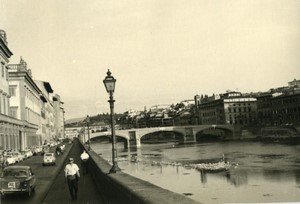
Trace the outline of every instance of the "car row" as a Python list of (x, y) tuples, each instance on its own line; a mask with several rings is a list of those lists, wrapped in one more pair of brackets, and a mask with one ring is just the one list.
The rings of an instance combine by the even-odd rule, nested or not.
[[(15, 166), (10, 166), (4, 167), (0, 177), (0, 191), (1, 195), (13, 194), (20, 193), (26, 194), (29, 198), (30, 197), (36, 186), (36, 177), (32, 170), (30, 166), (22, 165), (13, 165)], [(56, 159), (55, 154), (53, 153), (45, 153), (43, 157), (43, 166), (48, 165), (55, 165)]]
[[(0, 158), (6, 158), (7, 162), (13, 166), (8, 166), (2, 167), (2, 171), (0, 171), (0, 196), (10, 194), (20, 194), (18, 193), (26, 194), (29, 198), (34, 191), (36, 187), (36, 177), (32, 170), (30, 166), (20, 164), (12, 165), (23, 160), (32, 156), (35, 154), (32, 150), (26, 150), (22, 151), (5, 151), (0, 154)], [(54, 153), (50, 152), (44, 152), (42, 159), (42, 166), (49, 165), (56, 165), (56, 158)], [(64, 152), (65, 148), (65, 145), (59, 146)]]
[(2, 152), (1, 151), (0, 158), (0, 162), (2, 166), (14, 165), (15, 164), (21, 162), (26, 159), (34, 155), (30, 149), (26, 149), (21, 151), (15, 150), (6, 150)]

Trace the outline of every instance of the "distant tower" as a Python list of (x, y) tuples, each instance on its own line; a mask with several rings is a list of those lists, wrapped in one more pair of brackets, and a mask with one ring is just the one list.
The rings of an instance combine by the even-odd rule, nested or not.
[(199, 95), (195, 95), (194, 98), (195, 104), (197, 107), (200, 103), (200, 96)]

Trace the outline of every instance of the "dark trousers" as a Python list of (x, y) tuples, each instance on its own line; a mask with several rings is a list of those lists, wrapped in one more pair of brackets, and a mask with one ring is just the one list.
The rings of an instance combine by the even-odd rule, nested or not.
[(68, 184), (69, 190), (72, 200), (77, 198), (78, 184), (78, 183), (77, 179), (72, 179), (68, 178)]
[(81, 163), (83, 175), (88, 174), (88, 160), (82, 160)]

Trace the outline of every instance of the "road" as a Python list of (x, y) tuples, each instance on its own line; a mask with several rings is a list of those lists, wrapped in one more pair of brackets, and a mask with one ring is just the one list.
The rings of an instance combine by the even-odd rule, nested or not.
[[(70, 150), (71, 146), (72, 145), (65, 144), (66, 148), (65, 152), (61, 155), (56, 158), (56, 165), (54, 166), (43, 166), (42, 164), (43, 160), (43, 156), (39, 155), (33, 156), (15, 165), (27, 165), (31, 167), (33, 171), (36, 176), (36, 186), (35, 191), (30, 198), (25, 195), (19, 194), (1, 196), (1, 204), (11, 204), (9, 203), (16, 204), (20, 203), (25, 204), (38, 204), (42, 203), (46, 196), (54, 180), (58, 174), (64, 164), (64, 162)], [(54, 152), (54, 147), (50, 149), (50, 152)]]
[[(29, 165), (32, 169), (36, 177), (36, 188), (31, 197), (27, 197), (26, 195), (8, 195), (1, 197), (0, 204), (58, 204), (56, 203), (66, 204), (71, 203), (71, 198), (69, 192), (67, 184), (64, 178), (64, 167), (68, 161), (68, 157), (73, 157), (76, 164), (81, 168), (80, 163), (80, 155), (82, 152), (82, 150), (78, 140), (74, 140), (73, 145), (65, 144), (66, 148), (63, 154), (57, 157), (55, 166), (43, 166), (42, 163), (43, 157), (40, 155), (32, 157), (20, 163), (20, 165)], [(119, 203), (125, 200), (120, 201), (121, 198), (116, 197), (114, 193), (105, 191), (105, 186), (101, 187), (101, 191), (96, 187), (95, 182), (90, 174), (85, 175), (81, 175), (79, 182), (78, 199), (72, 202), (74, 204), (78, 203), (83, 204), (91, 204), (114, 203)], [(55, 148), (54, 147), (50, 149), (50, 152), (54, 152)]]

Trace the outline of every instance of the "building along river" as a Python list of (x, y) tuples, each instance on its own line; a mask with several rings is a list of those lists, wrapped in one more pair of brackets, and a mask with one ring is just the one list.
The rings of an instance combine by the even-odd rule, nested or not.
[[(201, 203), (239, 203), (243, 202), (248, 203), (255, 202), (259, 203), (264, 202), (300, 202), (300, 145), (290, 145), (275, 143), (249, 142), (234, 141), (228, 142), (218, 142), (210, 142), (191, 144), (161, 143), (159, 144), (142, 144), (141, 148), (137, 149), (124, 149), (123, 143), (117, 143), (118, 155), (118, 164), (122, 171), (136, 177), (177, 193), (185, 195)], [(111, 161), (112, 152), (111, 143), (93, 141), (91, 147), (93, 150), (106, 160)], [(198, 164), (206, 164), (211, 163), (215, 164), (224, 159), (232, 166), (227, 170), (212, 171), (200, 170), (193, 167)]]

